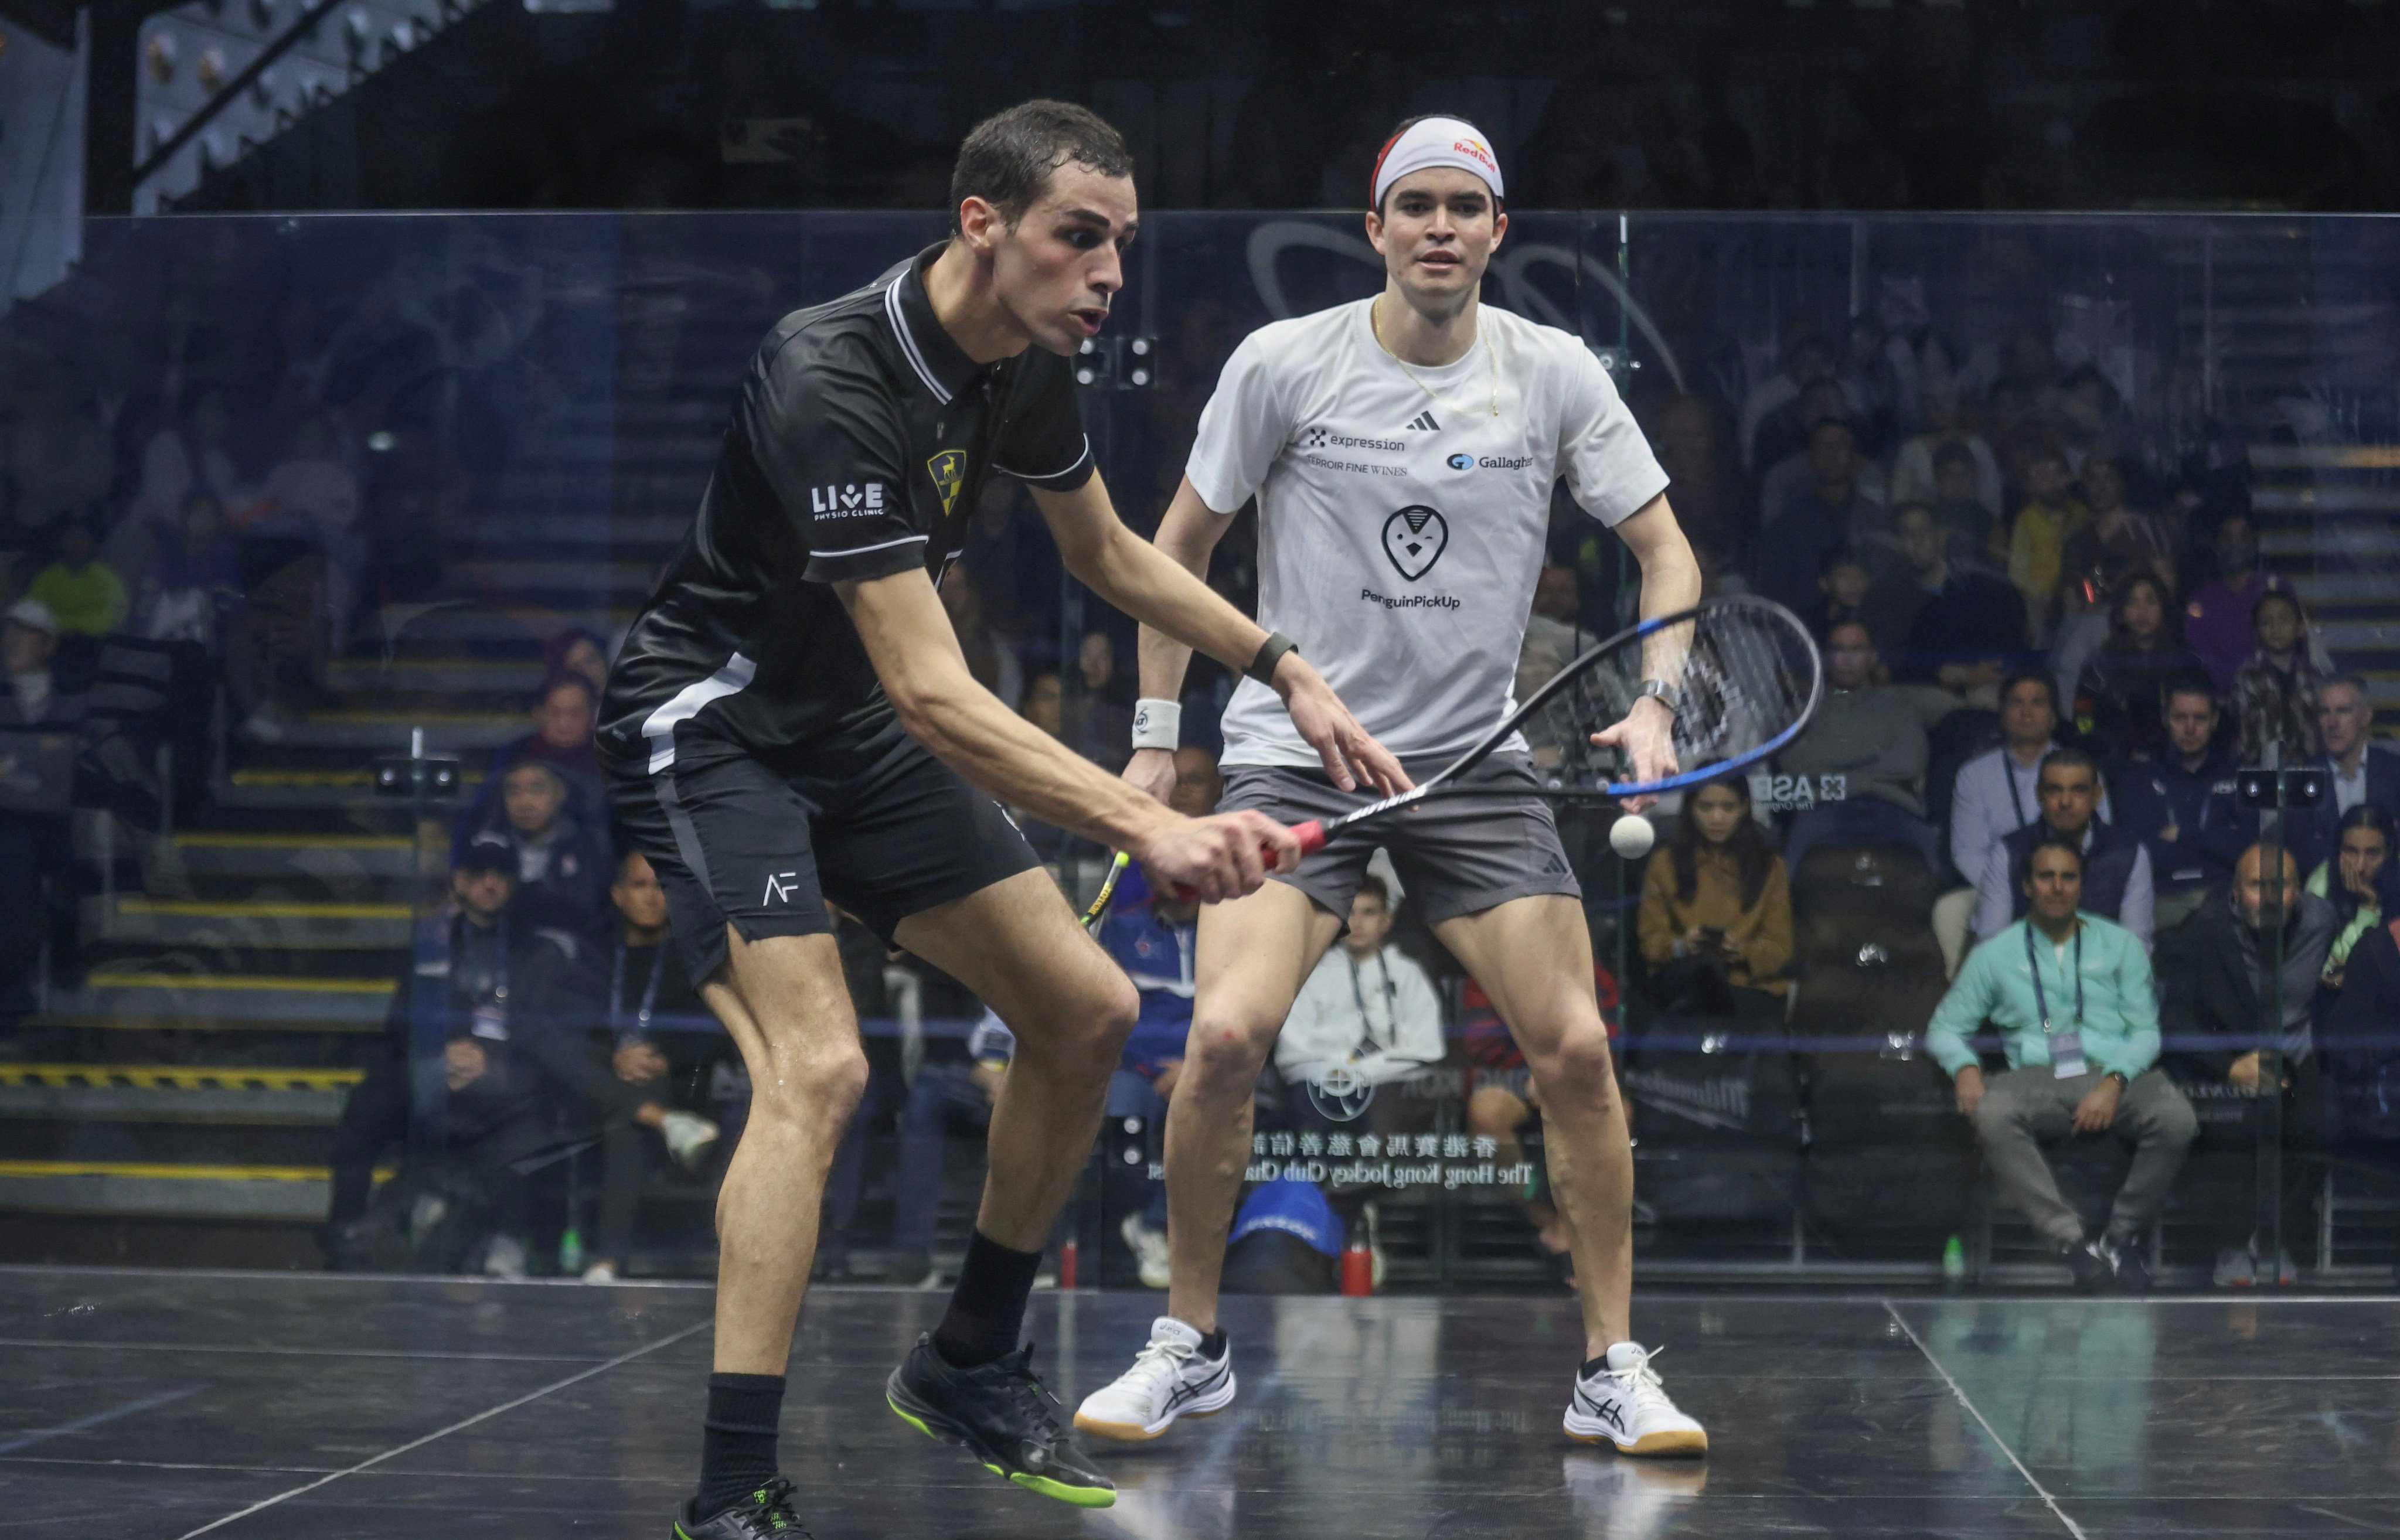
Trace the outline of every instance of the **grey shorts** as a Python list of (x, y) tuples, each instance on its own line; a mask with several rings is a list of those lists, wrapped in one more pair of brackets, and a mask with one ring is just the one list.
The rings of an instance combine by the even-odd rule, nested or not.
[[(1583, 893), (1570, 866), (1550, 805), (1533, 792), (1534, 780), (1526, 756), (1496, 755), (1466, 774), (1463, 784), (1490, 789), (1490, 795), (1429, 798), (1423, 803), (1342, 831), (1293, 872), (1275, 879), (1296, 887), (1330, 914), (1345, 918), (1372, 852), (1386, 848), (1412, 907), (1428, 924), (1487, 909), (1520, 897), (1557, 893), (1580, 900)], [(1229, 766), (1219, 811), (1253, 810), (1286, 824), (1339, 816), (1371, 798), (1336, 789), (1320, 769)], [(1432, 774), (1442, 766), (1409, 764), (1412, 780)]]

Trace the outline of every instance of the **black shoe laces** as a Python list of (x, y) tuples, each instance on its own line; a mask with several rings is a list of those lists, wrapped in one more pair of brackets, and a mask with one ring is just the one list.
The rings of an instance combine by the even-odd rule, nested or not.
[(1022, 1412), (1032, 1425), (1043, 1445), (1055, 1446), (1061, 1438), (1061, 1430), (1045, 1405), (1063, 1405), (1030, 1367), (1035, 1345), (1029, 1341), (1018, 1353), (1001, 1362), (1007, 1372), (1007, 1383)]
[(779, 1477), (752, 1493), (752, 1511), (743, 1516), (750, 1535), (772, 1536), (779, 1540), (813, 1540), (801, 1524), (790, 1502), (796, 1487), (790, 1479)]

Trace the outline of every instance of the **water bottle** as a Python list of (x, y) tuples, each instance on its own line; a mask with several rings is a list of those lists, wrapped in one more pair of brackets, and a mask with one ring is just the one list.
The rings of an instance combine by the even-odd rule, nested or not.
[(1962, 1237), (1955, 1233), (1946, 1240), (1942, 1256), (1942, 1273), (1945, 1282), (1956, 1283), (1963, 1282), (1967, 1276), (1968, 1267)]

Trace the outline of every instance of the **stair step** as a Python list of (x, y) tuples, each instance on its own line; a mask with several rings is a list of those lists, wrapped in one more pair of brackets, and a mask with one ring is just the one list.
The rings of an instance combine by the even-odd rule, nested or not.
[(484, 661), (469, 658), (399, 658), (387, 666), (376, 660), (344, 660), (329, 664), (324, 675), (329, 688), (348, 693), (440, 692), (452, 694), (527, 695), (539, 687), (544, 674), (540, 662), (530, 661)]
[(176, 1165), (168, 1163), (0, 1160), (0, 1210), (166, 1218), (200, 1218), (316, 1221), (323, 1219), (331, 1198), (330, 1169), (320, 1165)]
[(2400, 444), (2255, 444), (2247, 452), (2254, 469), (2311, 469), (2390, 470), (2400, 469)]
[(329, 881), (353, 878), (404, 879), (412, 873), (411, 842), (403, 837), (284, 835), (197, 832), (178, 835), (173, 842), (185, 870), (195, 875), (266, 878), (303, 876)]
[(98, 898), (86, 904), (87, 934), (102, 944), (177, 947), (227, 947), (264, 949), (401, 949), (412, 945), (412, 916), (405, 904), (313, 903), (119, 898), (112, 909)]
[(332, 1069), (215, 1068), (98, 1064), (0, 1064), (0, 1118), (81, 1121), (321, 1125), (336, 1121), (350, 1088), (363, 1077), (361, 1070)]
[(573, 626), (605, 636), (613, 636), (634, 619), (637, 608), (631, 606), (614, 609), (584, 609), (543, 612), (538, 617), (473, 610), (443, 610), (425, 615), (409, 625), (406, 634), (413, 640), (523, 645), (528, 651), (538, 651), (540, 640)]
[(53, 1007), (41, 1020), (49, 1025), (157, 1029), (371, 1032), (381, 1029), (394, 987), (390, 978), (310, 978), (252, 974), (178, 974), (102, 970), (89, 974), (82, 990), (54, 996)]
[(348, 712), (315, 712), (286, 727), (272, 746), (279, 749), (348, 749), (403, 753), (410, 748), (412, 730), (422, 728), (429, 753), (493, 748), (524, 736), (529, 729), (524, 715), (516, 713), (402, 713), (361, 710)]

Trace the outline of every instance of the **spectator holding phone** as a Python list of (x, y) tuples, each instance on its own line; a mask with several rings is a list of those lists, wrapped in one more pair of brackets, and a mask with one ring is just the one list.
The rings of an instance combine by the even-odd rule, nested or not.
[(1657, 991), (1669, 1006), (1708, 1014), (1780, 1015), (1789, 984), (1782, 972), (1793, 954), (1793, 925), (1788, 879), (1783, 864), (1754, 818), (1747, 779), (1739, 771), (1704, 783), (1689, 794), (1667, 846), (1647, 864), (1639, 915), (1640, 943)]

